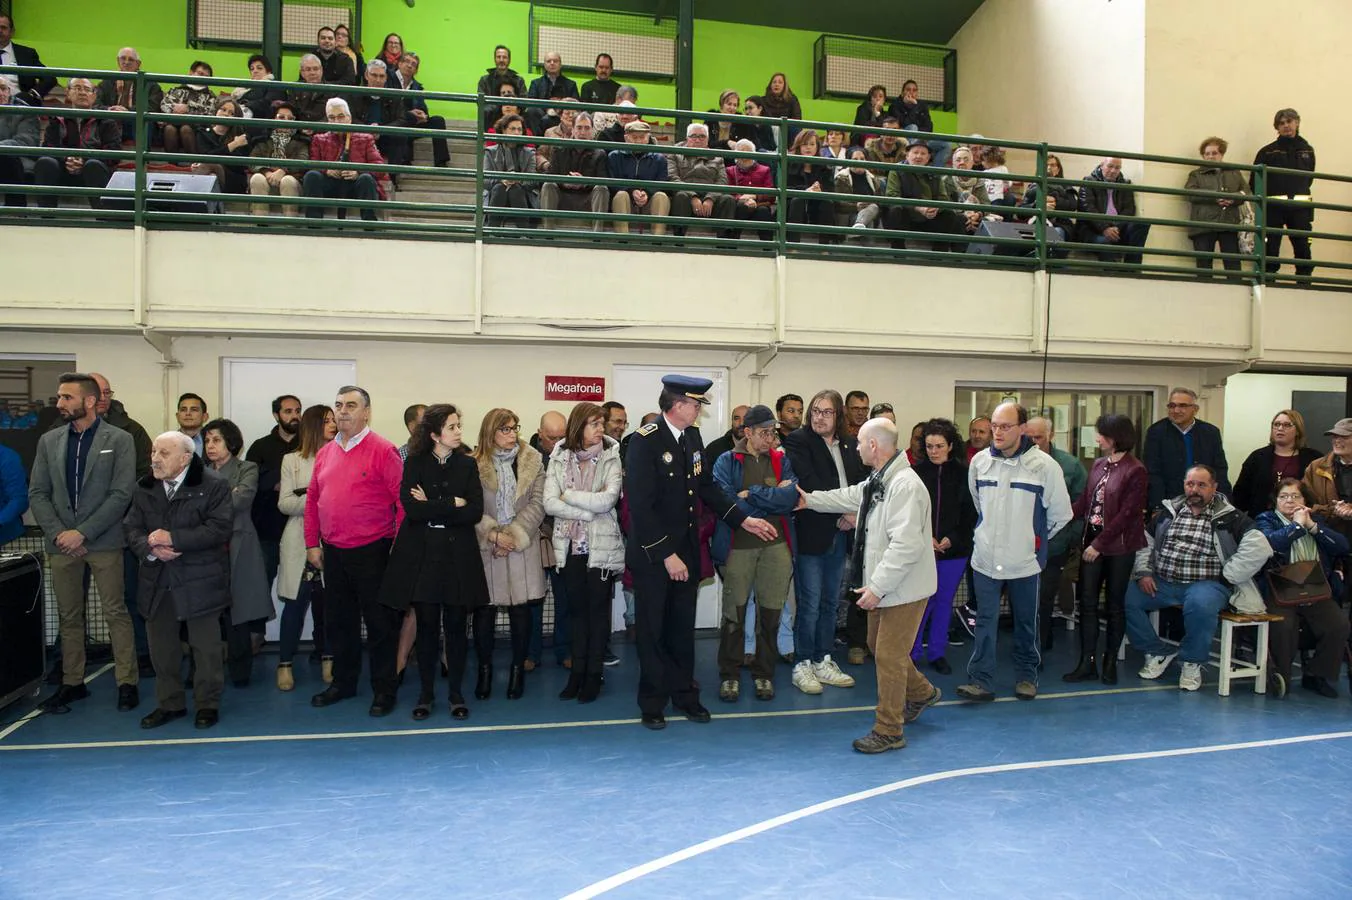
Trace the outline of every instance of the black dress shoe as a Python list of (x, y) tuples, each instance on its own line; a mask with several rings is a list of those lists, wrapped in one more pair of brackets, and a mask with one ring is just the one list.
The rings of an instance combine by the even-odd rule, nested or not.
[(344, 692), (332, 685), (320, 693), (313, 696), (310, 703), (314, 707), (326, 707), (353, 696), (354, 694)]
[(1322, 677), (1306, 675), (1302, 677), (1302, 687), (1317, 693), (1324, 697), (1332, 699), (1338, 697), (1338, 692), (1328, 680)]
[(159, 727), (169, 722), (186, 716), (186, 710), (168, 710), (157, 708), (141, 719), (140, 724), (141, 729), (151, 729)]
[(509, 670), (509, 678), (506, 693), (507, 698), (511, 700), (520, 699), (524, 692), (525, 670), (522, 666), (518, 666), (512, 665)]
[(492, 680), (492, 668), (491, 664), (481, 664), (478, 668), (478, 673), (476, 685), (474, 692), (477, 699), (487, 699), (491, 696)]
[(118, 711), (129, 711), (136, 708), (139, 704), (139, 691), (136, 685), (124, 684), (119, 686), (117, 706)]
[(708, 709), (697, 702), (689, 706), (680, 708), (680, 710), (685, 716), (690, 721), (703, 724), (711, 721), (711, 715)]
[(644, 713), (641, 718), (641, 724), (646, 728), (650, 730), (663, 730), (666, 726), (666, 721), (664, 717), (661, 713), (655, 714), (648, 714)]
[(217, 709), (202, 709), (197, 711), (194, 721), (194, 726), (198, 729), (208, 729), (215, 726), (219, 720), (219, 713)]
[(373, 717), (383, 717), (389, 715), (395, 707), (396, 703), (396, 696), (388, 694), (380, 694), (375, 696), (369, 710), (369, 715)]
[(83, 683), (76, 685), (62, 685), (51, 695), (38, 705), (43, 711), (54, 714), (64, 714), (70, 711), (69, 703), (89, 697), (88, 688)]

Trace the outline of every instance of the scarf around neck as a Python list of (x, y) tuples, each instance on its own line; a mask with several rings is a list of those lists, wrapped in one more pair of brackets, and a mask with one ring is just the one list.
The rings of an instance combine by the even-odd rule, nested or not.
[[(582, 451), (573, 451), (568, 454), (564, 490), (590, 491), (593, 486), (597, 460), (604, 448), (604, 440)], [(582, 519), (568, 519), (567, 524), (567, 536), (575, 554), (585, 555), (588, 551), (586, 524)]]
[[(1315, 539), (1302, 526), (1302, 535), (1290, 543), (1289, 556), (1289, 563), (1319, 560), (1319, 550)], [(1277, 510), (1273, 510), (1284, 527), (1297, 524)]]
[(509, 449), (494, 449), (493, 454), (493, 463), (498, 479), (498, 486), (496, 496), (496, 518), (499, 526), (508, 526), (514, 517), (517, 484), (514, 466), (519, 450), (519, 444)]

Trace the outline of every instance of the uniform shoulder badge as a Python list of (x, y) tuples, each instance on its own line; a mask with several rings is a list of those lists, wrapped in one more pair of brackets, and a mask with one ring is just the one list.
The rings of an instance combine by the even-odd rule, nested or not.
[(640, 435), (646, 437), (652, 434), (658, 430), (658, 423), (652, 422), (639, 428), (636, 432)]

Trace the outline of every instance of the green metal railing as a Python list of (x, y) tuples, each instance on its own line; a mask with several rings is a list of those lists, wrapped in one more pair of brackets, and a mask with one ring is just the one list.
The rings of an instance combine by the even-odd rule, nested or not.
[[(1252, 283), (1352, 288), (1352, 236), (1337, 230), (1270, 230), (1265, 184), (1271, 173), (1313, 176), (1316, 197), (1330, 189), (1352, 195), (1352, 176), (1287, 171), (1222, 162), (1215, 167), (1241, 172), (1253, 185), (1251, 194), (1199, 191), (1166, 184), (1113, 184), (1115, 192), (1185, 201), (1226, 199), (1253, 205), (1254, 224), (1197, 223), (1187, 218), (1137, 214), (1131, 221), (1150, 224), (1153, 234), (1194, 230), (1252, 235), (1253, 252), (1234, 254), (1149, 244), (1140, 263), (1101, 257), (1123, 251), (1086, 241), (1073, 224), (1063, 241), (1052, 232), (1046, 203), (1050, 187), (1076, 190), (1105, 183), (1047, 175), (1048, 156), (1113, 157), (1162, 166), (1196, 168), (1198, 159), (985, 138), (982, 142), (1032, 155), (1032, 171), (978, 176), (1037, 188), (1037, 206), (1026, 207), (789, 188), (790, 167), (803, 165), (870, 170), (884, 183), (890, 174), (953, 175), (953, 170), (874, 161), (795, 156), (788, 152), (789, 135), (801, 129), (856, 131), (838, 123), (706, 114), (707, 119), (746, 125), (773, 125), (779, 149), (734, 154), (767, 164), (775, 175), (770, 188), (662, 181), (638, 185), (627, 179), (577, 177), (549, 172), (511, 173), (511, 179), (535, 188), (544, 183), (602, 185), (614, 191), (639, 186), (651, 192), (773, 196), (774, 218), (766, 222), (621, 213), (487, 206), (487, 190), (498, 175), (487, 168), (486, 142), (611, 150), (624, 146), (605, 141), (487, 134), (483, 111), (503, 99), (427, 90), (421, 96), (449, 119), (473, 120), (475, 126), (440, 130), (389, 125), (296, 123), (312, 131), (361, 132), (397, 139), (444, 138), (464, 165), (440, 167), (170, 153), (152, 146), (149, 137), (165, 124), (220, 125), (219, 117), (173, 114), (145, 108), (145, 91), (137, 90), (137, 110), (82, 110), (79, 117), (134, 122), (135, 144), (117, 149), (66, 150), (56, 147), (0, 146), (0, 156), (98, 159), (135, 172), (133, 189), (28, 184), (0, 186), (0, 191), (52, 202), (90, 200), (93, 209), (58, 206), (4, 210), (4, 224), (36, 224), (274, 230), (281, 233), (315, 227), (369, 236), (510, 242), (546, 240), (597, 246), (595, 226), (629, 225), (629, 233), (609, 233), (603, 246), (785, 256), (816, 256), (865, 261), (899, 261), (1073, 272), (1132, 273), (1149, 276), (1222, 278)], [(367, 201), (318, 197), (148, 191), (152, 167), (196, 164), (282, 169), (302, 179), (307, 171), (336, 169), (400, 180), (400, 188), (446, 189), (452, 195), (447, 203), (393, 198)], [(904, 212), (915, 207), (1028, 220), (1029, 237), (934, 232), (908, 227)], [(1344, 258), (1300, 260), (1267, 252), (1268, 240), (1295, 235), (1349, 247)], [(399, 89), (272, 82), (273, 87), (338, 96), (409, 97)], [(306, 213), (336, 209), (374, 212), (378, 219), (286, 217), (282, 206), (296, 206)], [(4, 67), (0, 72), (125, 79), (129, 73)], [(852, 228), (847, 213), (859, 204), (877, 204), (882, 228)], [(662, 145), (652, 148), (670, 156), (733, 158), (729, 148), (700, 149)], [(831, 204), (832, 224), (819, 224), (795, 213), (798, 200)], [(1352, 202), (1280, 201), (1335, 217), (1352, 213)], [(1123, 220), (1121, 216), (1051, 209), (1051, 223)], [(637, 106), (628, 112), (659, 119), (690, 118), (689, 111)], [(53, 116), (59, 109), (0, 105), (0, 116)], [(960, 142), (957, 136), (882, 130), (884, 136)], [(276, 124), (269, 120), (230, 120), (261, 138)], [(205, 78), (215, 88), (258, 87), (256, 80)], [(183, 76), (134, 73), (139, 82), (179, 83)], [(569, 109), (616, 113), (612, 105), (573, 103)], [(519, 108), (559, 106), (558, 101), (516, 99)], [(1311, 274), (1293, 274), (1285, 269), (1297, 263), (1313, 267)], [(178, 208), (184, 203), (199, 203), (197, 211)], [(1205, 268), (1229, 262), (1238, 269)]]

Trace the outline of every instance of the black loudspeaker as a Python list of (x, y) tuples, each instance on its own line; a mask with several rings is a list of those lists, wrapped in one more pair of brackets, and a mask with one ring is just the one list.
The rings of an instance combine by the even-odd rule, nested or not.
[[(1030, 223), (1017, 223), (988, 220), (983, 220), (974, 237), (986, 237), (1020, 239), (1027, 241), (1030, 245), (1026, 250), (1013, 245), (979, 243), (975, 241), (968, 244), (968, 252), (986, 255), (1015, 256), (1033, 255), (1036, 251), (1036, 226)], [(1054, 231), (1047, 229), (1048, 243), (1057, 243)]]
[[(219, 201), (186, 200), (174, 199), (173, 194), (177, 192), (208, 193), (221, 193), (215, 175), (146, 172), (146, 208), (153, 211), (219, 214), (223, 212), (223, 204)], [(135, 185), (135, 172), (120, 170), (114, 172), (108, 184), (108, 188), (131, 190)], [(111, 195), (101, 198), (104, 208), (131, 210), (134, 206), (133, 198), (125, 195)]]
[(36, 556), (29, 555), (0, 557), (0, 709), (22, 697), (36, 693), (43, 679), (45, 663), (43, 568)]

